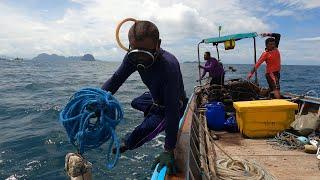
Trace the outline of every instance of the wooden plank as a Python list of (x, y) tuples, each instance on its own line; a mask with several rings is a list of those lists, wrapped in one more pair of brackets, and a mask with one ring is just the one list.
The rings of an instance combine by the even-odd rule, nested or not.
[[(260, 139), (245, 139), (238, 133), (219, 133), (220, 139), (214, 142), (219, 144), (225, 151), (233, 157), (238, 157), (252, 161), (255, 161), (262, 166), (272, 174), (278, 179), (285, 179), (283, 180), (292, 179), (302, 179), (300, 180), (309, 179), (320, 179), (320, 165), (314, 154), (307, 154), (302, 151), (296, 150), (284, 150), (276, 149), (271, 145), (266, 142), (266, 140)], [(224, 157), (223, 153), (217, 149), (217, 157)]]
[[(248, 139), (244, 139), (240, 134), (220, 133), (219, 132), (220, 140), (214, 142), (220, 146), (229, 154), (233, 157), (239, 157), (241, 158), (255, 161), (266, 169), (278, 179), (320, 179), (320, 166), (319, 162), (314, 155), (306, 154), (300, 151), (282, 151), (278, 149), (274, 149), (271, 145), (267, 144), (266, 140)], [(186, 175), (186, 179), (200, 179), (200, 175), (201, 171), (199, 166), (199, 154), (197, 154), (199, 150), (199, 138), (195, 138), (192, 142), (192, 146), (194, 150), (188, 157), (190, 162), (184, 162), (190, 166)], [(226, 156), (218, 149), (210, 151), (209, 147), (213, 147), (212, 142), (208, 142), (207, 137), (209, 137), (205, 135), (206, 150), (209, 170), (212, 171), (210, 164), (211, 160), (210, 159), (210, 152), (215, 152), (217, 153), (215, 157), (220, 158)], [(189, 118), (190, 126), (186, 127), (190, 132), (191, 122), (194, 126), (199, 124), (193, 122), (192, 113)], [(203, 96), (200, 99), (199, 103), (205, 103), (207, 97)], [(197, 129), (192, 131), (194, 133), (199, 132), (199, 126)], [(191, 144), (185, 144), (182, 148), (189, 147)], [(318, 104), (316, 110), (320, 109)], [(196, 109), (194, 104), (192, 109)]]
[[(203, 172), (201, 173), (203, 174), (202, 179), (209, 179), (209, 170), (207, 160), (207, 156), (208, 156), (206, 152), (205, 135), (204, 130), (201, 126), (200, 124), (198, 125), (199, 129), (199, 137), (200, 145), (199, 143), (200, 158), (199, 156), (200, 161), (200, 165)], [(202, 123), (203, 123), (203, 118), (202, 120), (201, 118), (202, 122), (199, 123)]]
[(190, 151), (190, 158), (189, 156), (190, 160), (189, 158), (190, 162), (189, 164), (190, 166), (190, 170), (192, 174), (195, 177), (193, 178), (197, 180), (201, 179), (201, 171), (200, 166), (199, 168), (197, 161), (196, 163), (196, 158), (198, 158), (198, 155), (194, 154), (194, 152)]
[[(174, 176), (167, 176), (166, 179), (180, 180), (184, 180), (190, 173), (189, 172), (189, 165), (188, 167), (189, 161), (190, 141), (190, 135), (192, 119), (192, 112), (190, 108), (189, 108), (187, 112), (183, 123), (181, 127), (178, 132), (177, 142), (175, 150), (175, 161), (178, 168), (178, 174)], [(193, 109), (195, 105), (194, 98), (190, 101), (190, 107)]]
[[(210, 172), (210, 179), (217, 179), (216, 170), (216, 154), (214, 146), (210, 140), (209, 138), (210, 134), (206, 133), (205, 132), (205, 137), (207, 148), (208, 160), (208, 164)], [(207, 128), (207, 124), (206, 119), (204, 115), (201, 115), (204, 123), (205, 128)]]

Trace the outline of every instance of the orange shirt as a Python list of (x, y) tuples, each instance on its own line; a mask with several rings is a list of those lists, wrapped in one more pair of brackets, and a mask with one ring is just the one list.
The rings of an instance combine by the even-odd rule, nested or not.
[(281, 60), (280, 53), (278, 49), (279, 48), (275, 48), (275, 49), (271, 51), (267, 51), (263, 52), (261, 56), (255, 66), (256, 69), (258, 69), (261, 64), (265, 61), (266, 63), (266, 73), (268, 73), (280, 71), (281, 67)]

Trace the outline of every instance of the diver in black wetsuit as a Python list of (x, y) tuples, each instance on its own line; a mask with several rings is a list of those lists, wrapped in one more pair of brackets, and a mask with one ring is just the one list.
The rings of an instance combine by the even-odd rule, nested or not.
[(175, 173), (174, 156), (174, 151), (176, 144), (179, 121), (183, 114), (187, 101), (181, 72), (179, 63), (175, 56), (168, 52), (160, 48), (161, 41), (159, 38), (159, 33), (157, 27), (152, 23), (148, 21), (138, 21), (130, 28), (129, 35), (130, 50), (125, 56), (120, 66), (110, 79), (105, 82), (102, 89), (109, 91), (114, 94), (125, 81), (133, 72), (138, 71), (144, 84), (148, 87), (149, 91), (134, 99), (131, 104), (133, 108), (143, 111), (145, 115), (144, 121), (125, 137), (124, 143), (121, 148), (121, 151), (132, 150), (139, 147), (145, 143), (151, 140), (164, 130), (166, 134), (165, 141), (164, 150), (156, 160), (155, 164), (159, 163), (158, 172), (165, 164), (168, 168), (168, 174)]

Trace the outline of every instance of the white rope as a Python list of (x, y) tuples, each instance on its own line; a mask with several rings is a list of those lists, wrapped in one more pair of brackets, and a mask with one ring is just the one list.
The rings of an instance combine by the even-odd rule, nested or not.
[(189, 107), (193, 113), (193, 115), (195, 119), (199, 124), (202, 129), (208, 134), (210, 139), (213, 144), (217, 147), (228, 157), (227, 159), (223, 159), (217, 160), (216, 165), (216, 169), (217, 177), (222, 180), (273, 180), (276, 178), (266, 170), (257, 164), (258, 163), (248, 161), (244, 159), (240, 159), (232, 157), (227, 153), (216, 143), (211, 135), (201, 122), (195, 112), (193, 108)]
[(217, 177), (222, 180), (272, 180), (277, 179), (273, 176), (259, 165), (257, 163), (248, 161), (244, 159), (241, 159), (235, 158), (232, 160), (228, 158), (224, 159), (221, 159), (217, 160), (217, 165), (216, 163), (217, 171)]

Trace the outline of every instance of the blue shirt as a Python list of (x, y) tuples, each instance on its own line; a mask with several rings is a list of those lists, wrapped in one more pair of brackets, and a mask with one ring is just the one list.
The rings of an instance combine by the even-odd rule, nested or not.
[[(154, 101), (158, 104), (164, 106), (164, 116), (166, 124), (165, 131), (166, 135), (165, 140), (165, 149), (174, 149), (176, 144), (178, 128), (180, 118), (181, 108), (180, 100), (186, 97), (184, 89), (183, 81), (179, 63), (175, 56), (165, 50), (161, 49), (158, 58), (153, 65), (149, 68), (145, 70), (138, 70), (138, 71), (143, 82), (146, 85), (150, 92)], [(120, 66), (110, 79), (105, 82), (102, 88), (103, 90), (110, 91), (113, 95), (131, 74), (137, 70), (136, 66), (129, 62), (127, 56), (125, 56)]]

